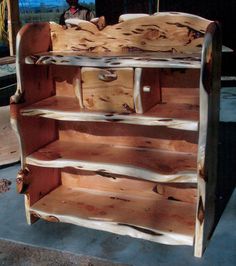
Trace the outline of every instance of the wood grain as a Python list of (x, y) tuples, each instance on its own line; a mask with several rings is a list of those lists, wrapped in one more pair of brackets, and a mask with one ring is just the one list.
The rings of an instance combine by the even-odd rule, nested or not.
[[(23, 27), (18, 36), (16, 61), (18, 84), (17, 91), (11, 102), (12, 123), (21, 141), (21, 170), (28, 175), (23, 177), (26, 185), (25, 205), (28, 222), (32, 223), (36, 218), (43, 218), (49, 221), (67, 222), (102, 230), (129, 235), (167, 244), (191, 244), (195, 238), (195, 256), (201, 257), (215, 225), (215, 203), (217, 175), (217, 129), (219, 106), (220, 68), (220, 31), (216, 23), (193, 15), (172, 12), (125, 20), (100, 30), (92, 22), (80, 21), (77, 27), (64, 30), (59, 25), (52, 23), (29, 24)], [(112, 69), (120, 73), (126, 68), (124, 78), (120, 80), (111, 72), (108, 76), (105, 72)], [(126, 102), (129, 111), (120, 108)], [(91, 106), (92, 98), (96, 98), (95, 105)], [(108, 97), (112, 98), (111, 105), (107, 103)], [(95, 70), (89, 72), (89, 68), (100, 68)]]
[(156, 105), (143, 115), (133, 114), (128, 114), (93, 112), (86, 109), (81, 109), (79, 103), (75, 98), (69, 97), (51, 97), (22, 109), (21, 114), (25, 116), (38, 116), (60, 120), (71, 121), (94, 121), (123, 123), (156, 126), (164, 126), (178, 129), (194, 131), (198, 131), (198, 109), (196, 105), (188, 104), (173, 104), (169, 103), (159, 104)]
[(32, 54), (25, 57), (25, 64), (48, 65), (55, 65), (74, 66), (97, 67), (106, 67), (113, 68), (111, 67), (122, 68), (128, 67), (157, 68), (177, 68), (196, 69), (200, 69), (201, 63), (201, 56), (200, 51), (195, 53), (165, 52), (127, 52), (117, 53), (113, 52), (105, 53), (89, 53), (85, 52), (65, 51), (51, 51), (53, 52), (44, 53)]
[(145, 148), (136, 148), (125, 146), (98, 144), (89, 144), (74, 142), (56, 141), (38, 150), (26, 158), (26, 162), (29, 164), (44, 167), (55, 167), (57, 168), (72, 167), (79, 169), (109, 173), (113, 173), (131, 176), (152, 181), (167, 182), (188, 182), (192, 183), (196, 182), (196, 155), (189, 153), (172, 152)]
[(218, 180), (223, 177), (218, 176), (218, 164), (217, 160), (218, 146), (218, 130), (219, 120), (220, 98), (221, 52), (221, 31), (218, 24), (214, 23), (209, 26), (207, 31), (203, 48), (203, 56), (200, 87), (200, 119), (198, 159), (198, 200), (196, 218), (196, 226), (194, 252), (196, 257), (201, 257), (210, 239), (216, 225), (215, 217), (216, 209), (216, 195), (217, 197), (216, 185)]
[(76, 122), (58, 121), (59, 139), (63, 141), (70, 141), (73, 139), (74, 142), (78, 141), (80, 142), (100, 144), (115, 144), (121, 146), (126, 146), (140, 149), (141, 148), (157, 149), (169, 151), (182, 152), (190, 152), (193, 154), (197, 154), (198, 132), (193, 131), (181, 130), (164, 127), (153, 127), (141, 125), (114, 123), (88, 122), (82, 122), (78, 123)]
[(9, 41), (10, 53), (11, 56), (15, 55), (16, 51), (16, 37), (18, 32), (20, 28), (20, 24), (19, 11), (19, 1), (17, 0), (13, 1), (7, 0), (7, 18), (8, 26), (7, 24), (8, 32), (8, 37)]
[(200, 71), (195, 69), (161, 69), (161, 77), (162, 101), (164, 103), (169, 103), (184, 104), (192, 106), (195, 110), (199, 110), (199, 99), (200, 95), (199, 90)]
[[(189, 203), (185, 203), (162, 199), (155, 200), (148, 198), (143, 198), (134, 197), (117, 193), (94, 191), (86, 189), (74, 189), (61, 186), (53, 191), (30, 208), (31, 212), (41, 218), (55, 217), (57, 221), (66, 222), (101, 230), (112, 232), (119, 234), (128, 235), (168, 244), (177, 244), (192, 245), (194, 228), (194, 223), (195, 209), (193, 205)], [(170, 222), (166, 223), (167, 219)]]
[[(25, 57), (30, 54), (46, 52), (50, 50), (51, 45), (50, 32), (50, 28), (48, 23), (30, 23), (22, 27), (17, 36), (16, 43), (16, 62), (17, 84), (17, 90), (14, 96), (11, 97), (11, 101), (16, 103), (24, 101), (23, 97), (25, 97), (24, 93), (27, 86), (27, 80), (29, 77), (34, 78), (34, 75), (29, 73), (32, 71), (32, 67), (26, 66), (24, 63)], [(43, 78), (43, 82), (47, 82), (47, 80)], [(28, 94), (32, 90), (26, 90)]]
[(191, 68), (200, 68), (201, 54), (201, 48), (206, 30), (211, 21), (195, 16), (187, 14), (175, 13), (161, 13), (154, 16), (148, 16), (125, 21), (112, 26), (107, 26), (103, 30), (99, 31), (95, 25), (86, 21), (81, 21), (77, 27), (63, 30), (61, 26), (54, 23), (50, 23), (52, 45), (52, 50), (56, 52), (39, 55), (30, 53), (24, 62), (29, 64), (48, 64), (71, 65), (93, 67), (160, 67)]
[(96, 172), (73, 169), (74, 168), (65, 168), (61, 170), (61, 179), (62, 185), (70, 188), (83, 189), (88, 189), (98, 191), (103, 191), (122, 194), (126, 196), (128, 195), (132, 195), (132, 197), (138, 197), (140, 198), (145, 197), (155, 199), (165, 199), (196, 204), (197, 198), (197, 189), (196, 184), (188, 183), (160, 183), (148, 181), (120, 175), (112, 174), (108, 174), (101, 172)]
[[(155, 16), (148, 16), (129, 20), (110, 26), (105, 27), (103, 30), (99, 31), (96, 26), (91, 23), (81, 21), (77, 28), (71, 28), (64, 31), (59, 25), (50, 23), (53, 49), (55, 51), (61, 51), (72, 50), (92, 52), (97, 53), (97, 52), (144, 51), (179, 51), (181, 52), (190, 50), (192, 52), (200, 50), (199, 46), (202, 44), (205, 31), (211, 21), (203, 19), (199, 17), (186, 14), (163, 13)], [(66, 38), (67, 43), (64, 42)]]
[(0, 166), (5, 165), (12, 163), (14, 163), (20, 160), (20, 150), (18, 141), (17, 136), (13, 130), (10, 123), (10, 110), (9, 106), (4, 106), (0, 107)]
[(120, 112), (127, 113), (134, 112), (133, 87), (134, 77), (132, 68), (124, 68), (120, 69), (112, 68), (107, 69), (93, 68), (84, 68), (84, 66), (81, 70), (82, 88), (82, 95), (83, 103), (84, 107), (90, 110), (110, 112)]
[(28, 172), (27, 176), (28, 184), (27, 189), (25, 192), (25, 206), (26, 216), (28, 224), (30, 224), (34, 223), (37, 219), (36, 220), (34, 216), (33, 217), (30, 211), (30, 207), (37, 202), (51, 191), (55, 189), (61, 184), (60, 173), (58, 169), (54, 168), (48, 168), (36, 167), (31, 165), (27, 165)]

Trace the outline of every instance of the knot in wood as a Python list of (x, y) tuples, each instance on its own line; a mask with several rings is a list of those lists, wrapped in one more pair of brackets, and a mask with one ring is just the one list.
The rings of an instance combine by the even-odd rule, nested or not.
[(150, 40), (157, 40), (160, 36), (160, 31), (156, 29), (149, 29), (145, 32), (144, 37), (145, 39)]

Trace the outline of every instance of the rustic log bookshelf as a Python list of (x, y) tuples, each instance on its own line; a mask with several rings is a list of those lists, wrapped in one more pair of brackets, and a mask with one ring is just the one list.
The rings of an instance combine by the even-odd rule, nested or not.
[(90, 22), (80, 21), (76, 27), (65, 29), (54, 23), (40, 23), (28, 24), (21, 29), (17, 38), (17, 68), (18, 88), (11, 100), (11, 118), (12, 124), (20, 139), (21, 155), (21, 169), (17, 177), (17, 187), (19, 192), (25, 194), (25, 205), (27, 221), (30, 225), (39, 218), (54, 222), (64, 222), (172, 245), (193, 245), (195, 256), (201, 257), (215, 225), (215, 189), (217, 181), (217, 131), (219, 111), (220, 67), (221, 44), (219, 27), (217, 23), (194, 15), (171, 12), (130, 19), (100, 30)]

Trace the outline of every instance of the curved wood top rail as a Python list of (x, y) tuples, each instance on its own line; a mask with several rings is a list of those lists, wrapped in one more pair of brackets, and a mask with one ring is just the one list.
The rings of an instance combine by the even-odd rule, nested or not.
[(163, 12), (165, 13), (158, 13), (155, 15), (131, 19), (117, 24), (105, 27), (101, 32), (94, 24), (86, 21), (79, 21), (77, 27), (71, 28), (64, 30), (61, 26), (54, 23), (50, 24), (51, 31), (52, 47), (52, 51), (66, 51), (70, 50), (75, 51), (82, 51), (98, 53), (103, 52), (132, 52), (139, 51), (143, 52), (147, 51), (152, 52), (184, 52), (191, 51), (192, 53), (200, 51), (206, 30), (211, 21), (200, 17), (184, 13), (171, 12), (173, 13)]
[(84, 170), (94, 171), (102, 175), (106, 176), (110, 173), (136, 177), (147, 180), (159, 182), (181, 182), (196, 183), (196, 155), (191, 153), (176, 152), (144, 148), (137, 148), (117, 145), (97, 144), (90, 144), (61, 141), (55, 141), (26, 157), (26, 163), (29, 164), (44, 167), (62, 168), (67, 167), (72, 167)]

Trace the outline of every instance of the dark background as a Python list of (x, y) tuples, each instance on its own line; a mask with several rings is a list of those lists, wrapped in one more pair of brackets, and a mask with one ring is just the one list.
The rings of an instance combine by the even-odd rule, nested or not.
[(145, 13), (152, 14), (156, 12), (157, 4), (157, 0), (96, 0), (96, 16), (100, 16), (104, 15), (106, 19), (107, 24), (113, 24), (118, 23), (118, 19), (121, 14), (130, 13)]
[(236, 23), (236, 0), (178, 0), (160, 0), (160, 11), (178, 11), (185, 12), (198, 15), (205, 18), (212, 20), (216, 20), (220, 22), (222, 29), (223, 40), (223, 44), (235, 50), (236, 50), (236, 31), (235, 27)]

